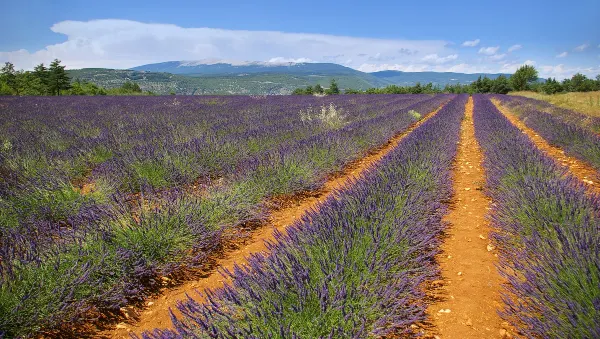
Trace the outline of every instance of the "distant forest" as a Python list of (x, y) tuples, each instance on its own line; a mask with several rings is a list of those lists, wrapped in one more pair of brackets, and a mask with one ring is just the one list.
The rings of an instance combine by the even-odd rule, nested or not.
[(17, 71), (12, 63), (6, 62), (0, 71), (0, 95), (110, 95), (153, 95), (154, 93), (148, 91), (144, 92), (137, 83), (129, 81), (125, 83), (120, 87), (107, 89), (99, 86), (93, 83), (76, 79), (73, 81), (68, 75), (60, 60), (54, 59), (47, 68), (43, 63), (36, 66), (33, 71), (25, 71), (21, 70)]
[[(469, 84), (448, 84), (442, 87), (429, 83), (423, 85), (419, 83), (412, 86), (404, 86), (392, 85), (380, 88), (372, 88), (364, 90), (346, 89), (340, 89), (335, 79), (331, 80), (329, 88), (323, 88), (320, 84), (295, 89), (292, 94), (299, 95), (373, 94), (426, 94), (449, 93), (493, 93), (506, 94), (512, 91), (530, 90), (547, 94), (552, 94), (564, 92), (584, 92), (600, 90), (600, 74), (593, 80), (580, 73), (560, 82), (553, 78), (549, 78), (543, 82), (538, 80), (538, 73), (534, 66), (524, 65), (517, 70), (513, 75), (508, 77), (501, 75), (495, 79), (480, 76), (477, 80)], [(155, 95), (155, 93), (142, 90), (137, 82), (131, 81), (126, 82), (118, 88), (104, 88), (91, 82), (70, 78), (60, 60), (54, 59), (47, 68), (43, 63), (36, 66), (33, 71), (16, 70), (12, 63), (6, 62), (0, 72), (0, 95)]]
[[(543, 82), (538, 81), (538, 73), (534, 66), (524, 65), (517, 70), (512, 76), (508, 77), (501, 75), (495, 79), (491, 79), (487, 77), (480, 77), (475, 81), (470, 84), (448, 84), (443, 87), (435, 86), (431, 83), (423, 85), (419, 83), (413, 86), (402, 86), (392, 85), (381, 88), (371, 88), (363, 91), (361, 90), (345, 89), (343, 94), (427, 94), (450, 93), (491, 93), (506, 94), (512, 91), (517, 91), (530, 90), (547, 94), (552, 94), (564, 92), (583, 92), (596, 91), (600, 90), (600, 75), (596, 76), (595, 80), (591, 79), (580, 73), (575, 74), (571, 79), (564, 79), (561, 83), (554, 78), (549, 78)], [(328, 94), (341, 94), (335, 81), (332, 79), (330, 88), (325, 89), (318, 85), (295, 89), (293, 93), (297, 95)]]

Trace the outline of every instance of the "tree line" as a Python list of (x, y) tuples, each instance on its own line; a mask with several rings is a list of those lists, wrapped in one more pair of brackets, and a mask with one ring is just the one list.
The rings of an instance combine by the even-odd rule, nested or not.
[(66, 71), (60, 60), (56, 59), (47, 67), (42, 63), (36, 66), (33, 71), (16, 70), (12, 63), (6, 62), (0, 70), (0, 95), (155, 95), (149, 91), (144, 92), (137, 83), (130, 81), (126, 81), (121, 87), (107, 89), (90, 82), (77, 79), (73, 81)]
[[(545, 82), (540, 82), (538, 78), (538, 72), (533, 65), (524, 65), (517, 70), (514, 74), (508, 77), (501, 75), (494, 79), (479, 76), (477, 80), (469, 84), (448, 84), (443, 87), (429, 83), (424, 85), (417, 83), (412, 86), (405, 86), (391, 85), (380, 88), (370, 88), (365, 90), (345, 89), (343, 94), (416, 94), (461, 93), (491, 93), (506, 94), (512, 91), (519, 91), (530, 90), (549, 94), (553, 94), (563, 92), (583, 92), (600, 90), (600, 74), (594, 79), (588, 79), (585, 75), (578, 73), (571, 78), (559, 82), (552, 78), (547, 79)], [(339, 94), (340, 91), (334, 79), (330, 82), (335, 85), (335, 93), (328, 89), (324, 89), (318, 84), (313, 87), (309, 86), (295, 89), (293, 93), (298, 95), (325, 94)]]

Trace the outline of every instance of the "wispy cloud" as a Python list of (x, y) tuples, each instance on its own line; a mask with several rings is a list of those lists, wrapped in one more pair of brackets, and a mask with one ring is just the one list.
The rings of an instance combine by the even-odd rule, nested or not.
[(445, 64), (452, 61), (457, 60), (458, 56), (457, 54), (454, 54), (443, 57), (437, 55), (439, 54), (431, 54), (426, 56), (422, 59), (422, 60), (427, 63), (440, 64)]
[(290, 58), (280, 57), (276, 57), (268, 60), (269, 63), (308, 63), (312, 62), (312, 60), (308, 58)]
[(566, 51), (563, 52), (555, 56), (558, 58), (564, 58), (568, 56), (568, 52)]
[(493, 61), (499, 61), (505, 58), (506, 56), (506, 54), (495, 54), (488, 57), (488, 58)]
[(478, 53), (480, 54), (487, 55), (492, 55), (496, 54), (499, 49), (499, 46), (494, 46), (496, 47), (484, 47), (480, 48)]
[(546, 78), (551, 77), (559, 79), (563, 79), (572, 77), (575, 73), (581, 73), (586, 75), (592, 77), (600, 73), (600, 67), (575, 67), (567, 66), (563, 64), (559, 64), (557, 65), (542, 65), (538, 67), (541, 77)]
[(462, 46), (467, 47), (475, 47), (479, 45), (480, 41), (480, 39), (477, 39), (473, 40), (468, 40), (463, 42), (462, 45)]
[(580, 45), (574, 48), (574, 50), (578, 52), (582, 52), (589, 48), (590, 46), (590, 45), (586, 43), (581, 45)]
[[(22, 50), (0, 52), (0, 62), (11, 61), (18, 68), (30, 69), (42, 62), (47, 63), (56, 57), (70, 68), (95, 67), (127, 68), (143, 64), (173, 60), (225, 59), (232, 60), (268, 61), (306, 60), (345, 63), (352, 67), (357, 67), (373, 58), (389, 61), (392, 57), (396, 63), (411, 63), (420, 62), (421, 56), (433, 54), (444, 55), (452, 52), (445, 40), (412, 40), (363, 38), (317, 34), (293, 33), (273, 31), (254, 31), (205, 28), (185, 28), (169, 24), (152, 24), (126, 20), (95, 20), (86, 22), (80, 21), (64, 21), (51, 26), (53, 32), (66, 35), (66, 42), (54, 44), (33, 52)], [(333, 60), (325, 57), (343, 55)]]
[(516, 45), (513, 45), (508, 48), (508, 52), (511, 52), (519, 50), (523, 48), (523, 46), (519, 44), (514, 44)]

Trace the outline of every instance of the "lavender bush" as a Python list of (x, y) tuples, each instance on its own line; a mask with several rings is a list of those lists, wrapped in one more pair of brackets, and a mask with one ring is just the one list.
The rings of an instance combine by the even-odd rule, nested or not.
[[(0, 213), (0, 329), (6, 337), (24, 336), (68, 322), (83, 321), (100, 313), (119, 314), (119, 307), (140, 301), (161, 283), (159, 277), (183, 266), (198, 265), (219, 244), (223, 232), (246, 221), (263, 218), (265, 210), (263, 203), (269, 197), (315, 188), (333, 172), (404, 130), (417, 120), (409, 111), (428, 113), (454, 97), (447, 95), (308, 97), (174, 97), (0, 98), (0, 105)], [(302, 122), (298, 113), (309, 106), (317, 107), (330, 104), (344, 111), (344, 126)], [(80, 187), (91, 186), (88, 193)]]
[(567, 113), (560, 115), (537, 109), (530, 101), (519, 97), (499, 95), (493, 96), (511, 108), (513, 112), (517, 112), (520, 118), (526, 125), (534, 130), (552, 145), (562, 148), (566, 153), (575, 157), (593, 166), (596, 170), (600, 170), (600, 135), (589, 129), (579, 126), (583, 118), (579, 114), (566, 110), (573, 115), (567, 118)]
[(289, 228), (286, 235), (278, 233), (274, 242), (267, 244), (271, 252), (268, 256), (259, 254), (252, 257), (247, 265), (226, 273), (232, 278), (232, 284), (206, 293), (207, 303), (201, 304), (190, 298), (177, 306), (184, 316), (180, 319), (173, 317), (176, 330), (158, 330), (143, 334), (144, 338), (360, 338), (393, 334), (411, 335), (410, 325), (425, 318), (424, 294), (421, 283), (438, 275), (433, 259), (439, 249), (440, 235), (444, 228), (441, 219), (446, 209), (445, 203), (451, 196), (451, 164), (456, 152), (460, 126), (467, 98), (465, 94), (456, 98), (444, 107), (439, 113), (408, 136), (376, 166), (372, 168), (353, 185), (325, 201), (318, 211), (312, 211), (300, 221)]
[(516, 96), (495, 95), (494, 97), (506, 104), (512, 109), (519, 111), (526, 109), (546, 112), (558, 118), (567, 123), (582, 127), (597, 133), (600, 133), (600, 117), (595, 117), (572, 110), (557, 106), (545, 101), (526, 97)]
[(508, 286), (503, 298), (507, 306), (500, 314), (512, 323), (526, 338), (600, 338), (600, 238), (600, 197), (589, 193), (581, 184), (539, 151), (533, 143), (506, 119), (495, 107), (488, 96), (478, 95), (474, 97), (474, 119), (476, 135), (484, 152), (488, 191), (493, 200), (492, 220), (495, 231), (494, 238), (500, 250), (500, 271), (508, 279)]

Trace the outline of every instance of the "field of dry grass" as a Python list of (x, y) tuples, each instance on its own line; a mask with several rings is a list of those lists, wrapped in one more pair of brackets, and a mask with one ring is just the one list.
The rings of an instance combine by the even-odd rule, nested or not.
[(554, 105), (565, 108), (574, 110), (591, 116), (600, 117), (600, 91), (588, 92), (577, 92), (563, 93), (550, 95), (529, 91), (522, 91), (518, 92), (511, 92), (510, 95), (517, 95), (546, 101)]

